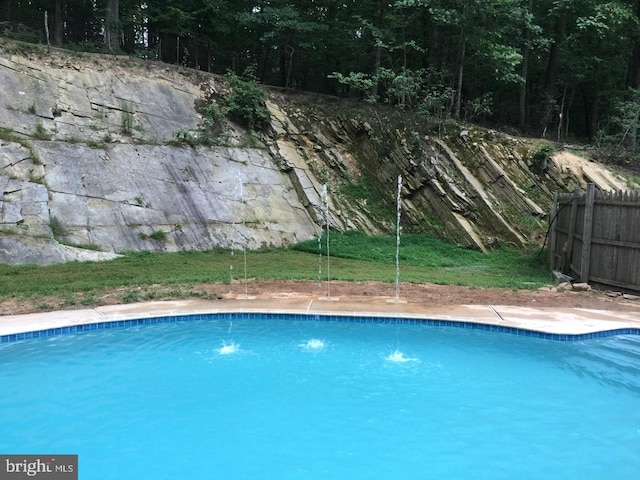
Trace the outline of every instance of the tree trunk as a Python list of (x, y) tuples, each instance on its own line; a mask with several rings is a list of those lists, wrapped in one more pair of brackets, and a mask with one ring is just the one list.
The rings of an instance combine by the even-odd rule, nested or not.
[[(637, 91), (640, 86), (640, 40), (636, 40), (632, 54), (629, 62), (626, 86)], [(630, 130), (630, 148), (635, 152), (637, 148), (637, 140), (638, 132), (637, 121), (635, 121)], [(640, 0), (636, 0), (636, 15), (640, 20)], [(626, 96), (631, 98), (631, 101), (636, 96), (635, 92), (627, 92)]]
[(279, 62), (280, 84), (281, 87), (286, 88), (287, 76), (286, 71), (287, 73), (287, 59), (286, 55), (287, 47), (283, 43), (279, 49)]
[(585, 109), (587, 136), (590, 141), (595, 139), (597, 132), (599, 108), (599, 86), (595, 83), (588, 92), (584, 92), (583, 95)]
[(544, 134), (550, 123), (554, 103), (555, 85), (555, 81), (558, 67), (560, 50), (560, 45), (565, 36), (566, 24), (566, 14), (561, 14), (556, 20), (554, 39), (550, 47), (546, 73), (545, 77), (543, 107), (541, 114), (540, 126)]
[(459, 55), (457, 71), (457, 82), (453, 110), (453, 114), (454, 118), (459, 119), (461, 114), (462, 92), (466, 46), (466, 34), (465, 29), (466, 15), (468, 3), (463, 4), (462, 17), (462, 25), (460, 30), (459, 47)]
[[(527, 94), (528, 84), (527, 80), (528, 74), (529, 52), (529, 42), (531, 33), (529, 29), (525, 27), (523, 34), (523, 40), (522, 57), (523, 57), (521, 70), (522, 82), (520, 86), (519, 97), (519, 126), (522, 130), (526, 126), (527, 120)], [(528, 12), (532, 13), (533, 0), (529, 0)]]
[(456, 119), (460, 119), (461, 110), (463, 78), (464, 70), (465, 53), (466, 49), (466, 43), (463, 38), (461, 47), (460, 56), (457, 75), (457, 83), (454, 103), (453, 114)]
[(263, 84), (264, 83), (270, 55), (272, 49), (267, 46), (265, 50), (260, 69), (259, 74), (259, 83)]
[(291, 74), (293, 63), (293, 57), (295, 49), (291, 46), (287, 46), (290, 52), (288, 62), (287, 74), (286, 79), (285, 88), (290, 88), (291, 86)]
[[(159, 27), (158, 23), (149, 18), (147, 25), (147, 47), (150, 49), (157, 49), (159, 41)], [(160, 59), (157, 55), (158, 60)]]
[(58, 46), (63, 45), (64, 41), (64, 4), (65, 0), (54, 0), (53, 23), (53, 43)]
[(9, 21), (11, 20), (10, 16), (11, 10), (11, 0), (0, 0), (0, 21)]
[[(378, 76), (381, 66), (382, 48), (379, 44), (375, 48), (375, 56), (374, 63), (373, 76), (374, 82), (370, 90), (370, 96), (374, 99), (378, 97), (379, 91), (379, 85)], [(386, 13), (386, 9), (387, 3), (385, 0), (379, 0), (378, 16), (377, 21), (377, 28), (382, 29), (383, 24)]]
[(627, 79), (627, 86), (636, 89), (640, 87), (640, 41), (636, 41), (632, 55), (629, 62), (628, 72)]
[[(628, 72), (626, 86), (637, 90), (640, 86), (640, 40), (636, 40), (632, 54), (629, 60)], [(639, 20), (640, 18), (640, 0), (636, 0), (636, 15)]]
[[(521, 75), (523, 80), (521, 81), (519, 95), (519, 126), (522, 130), (526, 126), (527, 120), (527, 90), (528, 86), (527, 79), (528, 71), (529, 49), (528, 45), (524, 45), (522, 52), (523, 60), (522, 59)], [(525, 34), (525, 43), (528, 39)]]
[(106, 8), (104, 30), (104, 42), (107, 49), (113, 53), (118, 51), (120, 44), (120, 33), (119, 10), (119, 0), (106, 0)]
[(121, 28), (123, 33), (122, 38), (123, 43), (122, 47), (125, 52), (130, 53), (134, 53), (136, 45), (136, 28), (140, 28), (140, 23), (136, 23), (136, 18), (130, 11), (124, 14), (127, 15), (127, 21), (122, 23)]
[(373, 99), (377, 99), (378, 95), (379, 87), (378, 75), (381, 67), (382, 47), (377, 45), (376, 49), (376, 53), (375, 57), (373, 74), (374, 82), (371, 88), (370, 94)]

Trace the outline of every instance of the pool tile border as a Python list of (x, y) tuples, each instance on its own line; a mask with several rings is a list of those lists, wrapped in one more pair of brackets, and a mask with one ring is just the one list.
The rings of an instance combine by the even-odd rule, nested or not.
[(327, 314), (315, 313), (311, 314), (295, 313), (241, 312), (216, 312), (212, 313), (174, 315), (167, 315), (129, 319), (118, 319), (30, 331), (0, 336), (0, 344), (6, 344), (31, 339), (83, 332), (153, 324), (185, 322), (203, 320), (234, 320), (243, 319), (254, 320), (265, 319), (309, 321), (331, 321), (353, 323), (402, 324), (460, 328), (489, 331), (556, 341), (578, 341), (620, 335), (640, 335), (640, 328), (619, 328), (587, 333), (573, 334), (563, 334), (543, 332), (524, 328), (467, 321), (405, 317)]

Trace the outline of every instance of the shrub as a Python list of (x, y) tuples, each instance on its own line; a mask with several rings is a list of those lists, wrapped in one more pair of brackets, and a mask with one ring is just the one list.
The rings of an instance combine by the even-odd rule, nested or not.
[(265, 104), (265, 92), (249, 70), (241, 77), (231, 73), (227, 74), (226, 78), (232, 89), (232, 93), (223, 99), (222, 111), (227, 118), (234, 120), (240, 123), (244, 126), (252, 130), (262, 128), (269, 121), (269, 112)]
[(543, 173), (547, 171), (549, 162), (554, 152), (554, 148), (548, 144), (541, 144), (534, 150), (532, 154), (533, 166), (536, 171)]
[(130, 102), (124, 101), (123, 100), (121, 109), (122, 115), (122, 123), (121, 125), (123, 134), (129, 135), (132, 133), (133, 125), (133, 108)]
[(148, 236), (151, 238), (158, 241), (162, 241), (166, 240), (166, 233), (162, 230), (157, 230), (153, 232)]
[(147, 233), (141, 232), (139, 233), (139, 237), (144, 240), (151, 238), (152, 239), (162, 242), (166, 240), (166, 233), (162, 230), (158, 229), (160, 230), (156, 230), (150, 234), (145, 234)]

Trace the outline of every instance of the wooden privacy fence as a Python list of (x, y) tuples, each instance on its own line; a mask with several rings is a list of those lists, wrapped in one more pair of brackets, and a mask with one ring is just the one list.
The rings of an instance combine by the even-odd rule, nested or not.
[(578, 190), (567, 194), (556, 194), (551, 212), (549, 247), (550, 265), (552, 270), (558, 270), (581, 282), (594, 283), (640, 292), (640, 191), (629, 191), (607, 192), (596, 190), (594, 184), (588, 184), (586, 193)]

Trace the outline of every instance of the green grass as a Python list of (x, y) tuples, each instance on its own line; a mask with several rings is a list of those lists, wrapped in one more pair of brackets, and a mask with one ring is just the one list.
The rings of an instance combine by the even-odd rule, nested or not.
[[(233, 264), (234, 279), (244, 278), (244, 252), (236, 250), (233, 256), (230, 251), (221, 249), (206, 252), (157, 253), (145, 252), (128, 252), (123, 257), (107, 262), (74, 262), (48, 266), (0, 264), (0, 298), (27, 298), (36, 300), (46, 297), (57, 297), (63, 305), (79, 299), (76, 303), (93, 304), (102, 293), (123, 289), (119, 297), (122, 302), (140, 301), (150, 297), (128, 290), (155, 285), (171, 286), (180, 297), (201, 295), (190, 290), (195, 284), (206, 283), (224, 284), (230, 282), (230, 268)], [(411, 234), (402, 237), (400, 251), (400, 278), (402, 282), (462, 285), (478, 288), (532, 289), (549, 283), (549, 274), (545, 269), (544, 262), (512, 250), (499, 250), (486, 254), (449, 245), (426, 235)], [(371, 237), (357, 233), (330, 234), (330, 248), (329, 263), (331, 280), (395, 282), (396, 237)], [(247, 251), (247, 278), (283, 280), (318, 280), (319, 266), (321, 258), (323, 281), (327, 274), (326, 238), (324, 237), (322, 257), (318, 254), (318, 239), (297, 244), (291, 248), (269, 249)]]
[[(494, 250), (487, 254), (458, 247), (444, 242), (426, 234), (406, 234), (401, 237), (399, 260), (402, 281), (417, 283), (434, 283), (448, 285), (463, 285), (481, 288), (536, 288), (548, 283), (549, 276), (544, 259), (526, 256), (517, 250), (509, 249)], [(357, 232), (329, 236), (329, 253), (333, 260), (331, 264), (332, 275), (345, 275), (344, 280), (370, 280), (391, 281), (395, 280), (395, 268), (389, 268), (396, 262), (396, 236), (370, 237)], [(343, 259), (358, 262), (358, 272), (353, 272), (354, 278), (347, 278), (348, 272), (337, 272), (333, 263)], [(318, 254), (318, 239), (312, 241), (302, 242), (292, 247), (297, 250)], [(323, 255), (326, 255), (326, 237), (322, 237)]]

